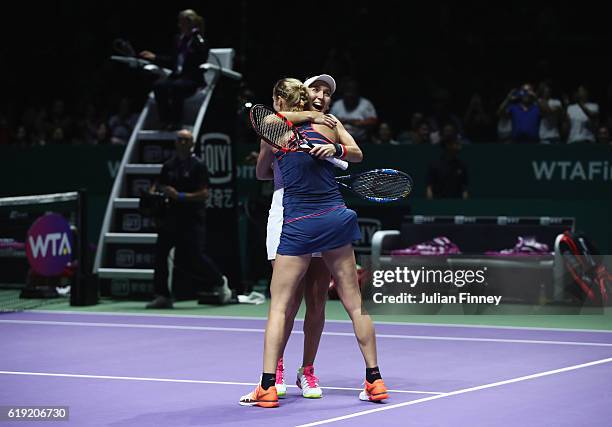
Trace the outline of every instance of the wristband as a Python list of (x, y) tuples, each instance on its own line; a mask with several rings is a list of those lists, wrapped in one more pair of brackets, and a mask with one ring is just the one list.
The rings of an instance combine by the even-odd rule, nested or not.
[(342, 159), (347, 156), (347, 151), (346, 147), (342, 144), (335, 143), (334, 145), (336, 150), (334, 157)]
[(183, 201), (181, 200), (185, 200), (186, 196), (187, 195), (183, 192), (179, 192), (178, 195), (178, 200)]
[(339, 158), (341, 158), (344, 154), (343, 146), (341, 144), (335, 143), (334, 144), (335, 148), (335, 152), (334, 157)]

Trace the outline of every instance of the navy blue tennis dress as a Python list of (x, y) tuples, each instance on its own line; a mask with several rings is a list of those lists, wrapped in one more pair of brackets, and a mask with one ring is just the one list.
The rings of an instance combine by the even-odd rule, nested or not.
[[(304, 255), (338, 248), (361, 238), (356, 213), (346, 207), (334, 176), (334, 166), (330, 162), (318, 159), (304, 152), (283, 153), (279, 151), (275, 153), (284, 184), (283, 207), (283, 225), (277, 253), (281, 255)], [(314, 130), (310, 123), (298, 127), (300, 131), (311, 143), (332, 143), (325, 136)]]

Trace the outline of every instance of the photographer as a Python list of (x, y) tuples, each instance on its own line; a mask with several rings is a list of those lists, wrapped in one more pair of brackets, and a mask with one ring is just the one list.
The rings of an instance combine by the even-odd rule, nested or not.
[(171, 248), (176, 246), (176, 253), (180, 253), (184, 258), (181, 263), (175, 263), (175, 267), (191, 276), (204, 282), (207, 290), (217, 294), (219, 303), (224, 304), (229, 301), (231, 294), (226, 276), (222, 275), (214, 263), (205, 253), (205, 205), (208, 194), (208, 173), (205, 165), (192, 154), (194, 144), (192, 132), (183, 129), (177, 133), (175, 145), (176, 151), (175, 155), (165, 162), (162, 168), (158, 183), (151, 188), (151, 192), (161, 192), (170, 200), (158, 227), (158, 235), (155, 252), (155, 266), (154, 283), (156, 298), (145, 307), (150, 308), (173, 308), (168, 285), (168, 267), (167, 258)]
[(524, 84), (518, 89), (512, 89), (499, 107), (497, 113), (500, 119), (510, 119), (512, 125), (511, 138), (513, 142), (524, 143), (533, 143), (539, 141), (539, 134), (541, 115), (540, 107), (536, 101), (536, 95), (531, 84)]

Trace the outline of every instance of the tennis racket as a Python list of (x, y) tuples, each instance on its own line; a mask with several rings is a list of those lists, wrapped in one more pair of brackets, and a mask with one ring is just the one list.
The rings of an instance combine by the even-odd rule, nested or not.
[(392, 169), (377, 169), (346, 176), (336, 177), (337, 184), (349, 189), (362, 198), (373, 202), (384, 203), (395, 201), (408, 196), (413, 188), (413, 182), (411, 177), (406, 173)]
[[(301, 135), (293, 123), (281, 114), (270, 108), (264, 105), (259, 104), (252, 107), (250, 111), (250, 119), (254, 130), (262, 139), (275, 148), (284, 152), (296, 152), (298, 151), (307, 152), (315, 146)], [(325, 157), (324, 159), (332, 163), (336, 166), (344, 170), (348, 169), (348, 162), (334, 157)]]

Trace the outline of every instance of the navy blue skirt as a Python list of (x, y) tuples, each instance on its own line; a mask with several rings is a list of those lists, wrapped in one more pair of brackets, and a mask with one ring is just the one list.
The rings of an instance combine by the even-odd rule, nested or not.
[(279, 246), (277, 250), (278, 254), (295, 256), (309, 254), (335, 249), (361, 239), (361, 235), (357, 219), (357, 214), (344, 206), (339, 206), (334, 208), (288, 220), (283, 223)]

